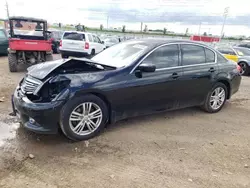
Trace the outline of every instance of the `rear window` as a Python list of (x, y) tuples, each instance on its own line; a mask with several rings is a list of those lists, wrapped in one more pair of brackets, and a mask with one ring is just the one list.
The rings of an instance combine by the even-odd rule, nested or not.
[(65, 33), (64, 34), (63, 39), (74, 40), (83, 41), (84, 40), (85, 42), (85, 34), (73, 32), (67, 32)]

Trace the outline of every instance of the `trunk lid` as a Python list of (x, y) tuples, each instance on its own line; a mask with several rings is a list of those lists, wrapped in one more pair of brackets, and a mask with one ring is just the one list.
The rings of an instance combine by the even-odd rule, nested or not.
[(83, 51), (85, 48), (85, 35), (84, 33), (72, 32), (65, 32), (62, 39), (62, 49), (69, 50)]

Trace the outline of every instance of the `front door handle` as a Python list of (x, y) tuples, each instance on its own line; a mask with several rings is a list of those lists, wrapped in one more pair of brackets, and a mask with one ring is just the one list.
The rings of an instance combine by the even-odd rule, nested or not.
[(173, 73), (172, 76), (173, 79), (177, 79), (179, 77), (178, 73)]
[(209, 70), (209, 72), (215, 72), (216, 70), (215, 71), (214, 67), (211, 67)]

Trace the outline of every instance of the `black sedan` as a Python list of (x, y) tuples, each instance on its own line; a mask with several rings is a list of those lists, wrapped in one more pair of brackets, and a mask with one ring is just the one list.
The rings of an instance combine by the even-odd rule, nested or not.
[(125, 118), (157, 112), (195, 106), (199, 106), (207, 112), (212, 113), (220, 111), (226, 100), (238, 91), (241, 82), (240, 67), (233, 62), (227, 60), (217, 51), (203, 44), (182, 40), (144, 39), (123, 42), (107, 49), (91, 59), (64, 59), (38, 64), (29, 68), (27, 74), (16, 88), (13, 98), (13, 105), (14, 111), (20, 118), (25, 128), (38, 133), (56, 133), (60, 127), (65, 135), (72, 140), (85, 140), (97, 135), (108, 123), (112, 123)]

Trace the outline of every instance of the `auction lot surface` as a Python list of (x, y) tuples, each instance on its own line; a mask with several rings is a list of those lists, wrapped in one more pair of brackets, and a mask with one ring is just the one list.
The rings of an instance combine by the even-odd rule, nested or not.
[(38, 135), (25, 130), (16, 122), (16, 118), (7, 115), (11, 112), (11, 104), (9, 98), (18, 82), (26, 72), (8, 73), (7, 57), (0, 57), (0, 99), (4, 98), (0, 105), (0, 188), (12, 188), (29, 187), (33, 188), (56, 187), (74, 188), (97, 187), (105, 187), (109, 188), (118, 187), (139, 187), (180, 188), (185, 187), (190, 188), (213, 187), (226, 188), (250, 187), (250, 83), (250, 77), (243, 77), (240, 91), (228, 102), (223, 110), (216, 114), (207, 114), (197, 108), (192, 108), (135, 118), (120, 122), (110, 126), (98, 137), (85, 142), (74, 143), (66, 139), (62, 134), (54, 135)]

